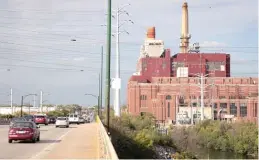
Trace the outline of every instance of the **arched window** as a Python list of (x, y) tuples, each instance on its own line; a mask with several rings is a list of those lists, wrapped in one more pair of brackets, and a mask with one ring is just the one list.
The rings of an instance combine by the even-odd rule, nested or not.
[(166, 98), (166, 100), (171, 100), (171, 96), (169, 95), (167, 95)]

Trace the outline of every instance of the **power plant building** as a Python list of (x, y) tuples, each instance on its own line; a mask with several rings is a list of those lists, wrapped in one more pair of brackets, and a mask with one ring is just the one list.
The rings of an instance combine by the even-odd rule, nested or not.
[(141, 47), (139, 59), (138, 58), (136, 71), (129, 80), (127, 89), (128, 107), (128, 112), (132, 114), (139, 114), (148, 112), (153, 114), (159, 122), (177, 122), (183, 116), (191, 119), (201, 117), (202, 114), (205, 119), (242, 119), (252, 121), (257, 121), (258, 100), (258, 78), (235, 78), (230, 76), (230, 54), (224, 53), (201, 53), (197, 43), (190, 47), (189, 42), (190, 38), (188, 20), (188, 6), (185, 2), (182, 7), (182, 24), (180, 40), (180, 53), (172, 56), (169, 49), (165, 49), (164, 41), (156, 39), (156, 31), (154, 26), (148, 29), (146, 38), (144, 43)]

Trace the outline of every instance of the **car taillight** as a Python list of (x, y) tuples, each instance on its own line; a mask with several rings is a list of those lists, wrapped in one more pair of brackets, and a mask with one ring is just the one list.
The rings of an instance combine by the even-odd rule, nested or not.
[(25, 133), (29, 134), (33, 134), (33, 129), (27, 129), (29, 130), (25, 130)]
[(11, 129), (9, 132), (9, 134), (15, 134), (15, 130)]

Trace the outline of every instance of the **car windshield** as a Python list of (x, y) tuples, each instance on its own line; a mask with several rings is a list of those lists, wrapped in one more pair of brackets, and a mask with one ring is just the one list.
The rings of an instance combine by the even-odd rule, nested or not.
[(12, 121), (22, 121), (26, 119), (23, 118), (13, 118)]
[(33, 116), (31, 116), (27, 115), (29, 116), (24, 116), (25, 119), (33, 119)]
[(32, 128), (33, 127), (32, 123), (24, 122), (15, 122), (17, 123), (13, 123), (15, 124), (11, 127), (16, 128)]
[(67, 120), (67, 118), (65, 117), (60, 117), (56, 119), (60, 120)]
[(34, 116), (37, 118), (45, 118), (45, 116)]

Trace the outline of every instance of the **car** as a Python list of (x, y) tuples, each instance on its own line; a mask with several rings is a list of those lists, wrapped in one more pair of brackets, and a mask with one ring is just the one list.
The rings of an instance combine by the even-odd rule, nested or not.
[(83, 123), (81, 124), (85, 123), (85, 119), (83, 117), (79, 117), (79, 123)]
[(39, 124), (43, 124), (48, 125), (49, 123), (48, 119), (46, 115), (34, 115), (35, 119), (34, 117), (34, 120), (37, 125)]
[(80, 124), (79, 120), (79, 116), (76, 114), (70, 114), (69, 117), (69, 123), (72, 124), (74, 123), (79, 125)]
[(37, 126), (34, 122), (26, 121), (15, 121), (11, 128), (10, 126), (8, 137), (8, 142), (11, 143), (15, 140), (15, 141), (20, 140), (29, 140), (33, 142), (34, 144), (36, 141), (40, 141), (40, 133), (39, 126)]
[(56, 118), (54, 117), (49, 117), (49, 124), (55, 124), (56, 122)]
[(16, 118), (12, 118), (10, 122), (10, 125), (8, 126), (12, 127), (13, 124), (17, 121), (28, 121), (23, 117), (14, 117)]
[(28, 121), (34, 121), (34, 116), (32, 115), (26, 115), (22, 117), (24, 118)]
[(56, 120), (55, 124), (56, 128), (59, 127), (63, 126), (67, 128), (69, 127), (69, 121), (68, 117), (58, 117)]

